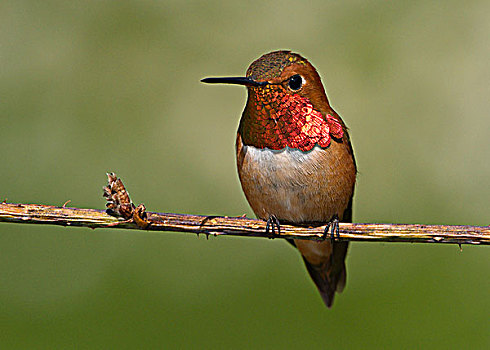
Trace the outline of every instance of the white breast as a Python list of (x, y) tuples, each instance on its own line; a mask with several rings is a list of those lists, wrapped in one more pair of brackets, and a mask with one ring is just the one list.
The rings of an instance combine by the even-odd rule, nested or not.
[(329, 201), (327, 198), (328, 194), (328, 180), (326, 174), (325, 151), (317, 146), (308, 152), (287, 148), (280, 150), (261, 149), (251, 146), (243, 146), (244, 158), (239, 171), (244, 191), (257, 216), (265, 218), (272, 214), (282, 220), (297, 222), (324, 221), (330, 219), (332, 214), (325, 207)]
[[(292, 149), (288, 147), (282, 150), (271, 150), (266, 148), (262, 149), (251, 146), (244, 146), (244, 149), (246, 156), (251, 162), (252, 166), (259, 168), (263, 176), (270, 177), (275, 177), (280, 176), (297, 178), (299, 176), (304, 175), (313, 175), (311, 172), (318, 169), (314, 161), (318, 155), (318, 152), (323, 152), (317, 145), (310, 152), (303, 152), (297, 149)], [(299, 182), (296, 178), (294, 182)]]

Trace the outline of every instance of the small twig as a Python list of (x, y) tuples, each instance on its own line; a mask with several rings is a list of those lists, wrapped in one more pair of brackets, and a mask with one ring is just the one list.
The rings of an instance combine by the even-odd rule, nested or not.
[[(0, 222), (42, 224), (96, 228), (115, 228), (134, 229), (154, 231), (169, 231), (211, 235), (223, 235), (257, 237), (267, 238), (271, 235), (266, 233), (266, 222), (244, 217), (223, 217), (147, 212), (142, 204), (136, 207), (132, 204), (124, 187), (114, 174), (110, 174), (108, 187), (103, 190), (108, 201), (108, 206), (113, 215), (108, 214), (102, 210), (72, 208), (30, 204), (24, 204), (0, 203)], [(473, 226), (425, 225), (353, 223), (340, 223), (339, 239), (347, 241), (434, 243), (474, 244), (485, 245), (490, 244), (490, 227)], [(279, 238), (323, 240), (325, 226), (313, 227), (303, 227), (287, 225), (281, 225), (281, 234), (273, 236)]]

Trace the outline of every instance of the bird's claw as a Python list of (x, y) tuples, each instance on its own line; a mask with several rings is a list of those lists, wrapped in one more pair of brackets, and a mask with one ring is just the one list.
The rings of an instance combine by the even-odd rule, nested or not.
[[(270, 215), (266, 223), (266, 234), (268, 234), (270, 239), (272, 239), (281, 234), (280, 229), (280, 223), (276, 216), (272, 215)], [(276, 232), (276, 228), (277, 230), (277, 235)]]
[(335, 240), (335, 235), (339, 240), (340, 238), (339, 225), (339, 220), (338, 215), (335, 214), (332, 218), (327, 224), (324, 231), (323, 235), (323, 239), (327, 239), (328, 236), (330, 236), (330, 240), (333, 241)]

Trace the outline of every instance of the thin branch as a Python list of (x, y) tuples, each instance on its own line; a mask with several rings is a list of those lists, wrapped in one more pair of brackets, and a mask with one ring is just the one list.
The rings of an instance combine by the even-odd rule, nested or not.
[[(259, 220), (251, 219), (244, 217), (231, 217), (209, 216), (146, 212), (146, 208), (141, 204), (136, 207), (132, 202), (121, 180), (113, 173), (107, 173), (108, 183), (103, 189), (107, 210), (71, 208), (65, 207), (69, 200), (61, 207), (31, 204), (13, 204), (4, 202), (0, 204), (0, 222), (4, 222), (86, 227), (93, 228), (118, 228), (157, 231), (165, 231), (184, 232), (209, 235), (224, 235), (272, 238), (270, 233), (266, 232), (266, 222)], [(468, 226), (426, 225), (340, 223), (337, 239), (353, 241), (402, 242), (445, 243), (468, 244), (490, 244), (490, 227)], [(274, 233), (273, 238), (325, 240), (325, 226), (311, 227), (295, 226), (280, 224), (280, 233)]]
[[(48, 206), (44, 205), (0, 203), (0, 222), (42, 224), (96, 228), (115, 228), (134, 229), (154, 231), (169, 231), (211, 235), (247, 236), (252, 237), (270, 237), (265, 232), (266, 225), (264, 221), (241, 217), (211, 217), (196, 215), (145, 212), (146, 227), (136, 223), (133, 218), (127, 219), (112, 216), (101, 210)], [(351, 241), (394, 242), (450, 243), (461, 244), (477, 244), (486, 245), (490, 244), (490, 227), (470, 226), (426, 225), (340, 223), (340, 239)], [(286, 225), (281, 225), (281, 234), (277, 238), (322, 240), (325, 226), (309, 228)]]

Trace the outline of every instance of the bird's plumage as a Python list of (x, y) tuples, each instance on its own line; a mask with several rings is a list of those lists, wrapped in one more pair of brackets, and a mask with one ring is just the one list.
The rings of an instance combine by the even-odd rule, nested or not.
[[(237, 166), (242, 188), (249, 203), (258, 218), (267, 220), (274, 216), (281, 223), (290, 223), (298, 225), (323, 225), (337, 218), (348, 223), (352, 218), (352, 201), (356, 176), (356, 166), (347, 128), (340, 117), (330, 106), (318, 73), (312, 65), (302, 56), (286, 51), (276, 51), (262, 56), (251, 64), (247, 71), (246, 78), (211, 78), (204, 81), (214, 83), (219, 82), (246, 85), (248, 92), (247, 103), (241, 118), (236, 141)], [(333, 242), (328, 239), (324, 241), (296, 240), (290, 242), (300, 251), (309, 273), (327, 306), (331, 307), (335, 293), (343, 290), (346, 280), (345, 258), (348, 246), (348, 242)]]

